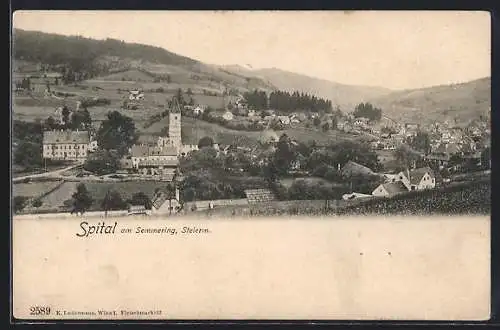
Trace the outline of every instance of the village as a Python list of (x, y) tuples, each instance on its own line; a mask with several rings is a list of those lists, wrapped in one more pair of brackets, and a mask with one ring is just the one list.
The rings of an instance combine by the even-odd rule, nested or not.
[[(153, 194), (111, 207), (130, 214), (171, 214), (208, 209), (218, 209), (230, 206), (264, 203), (287, 199), (304, 199), (295, 195), (280, 196), (281, 181), (293, 181), (288, 190), (299, 189), (301, 179), (318, 177), (335, 182), (323, 196), (313, 196), (309, 199), (337, 199), (345, 201), (378, 198), (388, 198), (405, 193), (432, 189), (450, 182), (453, 175), (489, 169), (490, 163), (484, 155), (490, 144), (489, 112), (466, 127), (461, 127), (450, 121), (424, 126), (414, 123), (400, 123), (381, 114), (378, 118), (364, 118), (358, 108), (354, 112), (330, 111), (297, 111), (291, 112), (257, 108), (249, 104), (243, 94), (237, 94), (224, 107), (213, 109), (205, 105), (186, 102), (175, 96), (169, 101), (163, 116), (168, 117), (168, 124), (164, 134), (147, 143), (136, 140), (122, 152), (116, 166), (109, 172), (98, 166), (109, 167), (105, 162), (95, 162), (95, 155), (115, 147), (98, 145), (98, 133), (91, 122), (76, 128), (68, 125), (80, 112), (82, 102), (77, 102), (74, 110), (59, 106), (51, 117), (58, 129), (45, 128), (43, 132), (42, 151), (44, 162), (56, 161), (72, 166), (66, 173), (50, 172), (15, 178), (14, 182), (28, 183), (44, 177), (85, 183), (90, 180), (109, 182), (151, 181), (166, 184), (161, 188), (156, 188)], [(196, 190), (190, 200), (185, 200), (186, 189), (201, 189), (187, 187), (182, 182), (191, 175), (188, 162), (204, 152), (212, 160), (207, 164), (219, 164), (228, 175), (263, 175), (259, 170), (275, 167), (279, 153), (289, 152), (281, 162), (280, 174), (265, 174), (264, 184), (246, 185), (239, 193), (229, 194), (224, 198), (207, 197), (196, 198)], [(203, 137), (198, 144), (183, 144), (182, 122), (185, 117), (207, 121), (235, 129), (255, 131), (259, 134), (258, 145), (251, 147), (220, 143), (210, 136)], [(322, 132), (337, 131), (361, 140), (366, 148), (340, 159), (328, 156), (330, 145), (306, 145), (279, 132), (295, 126)], [(143, 107), (142, 102), (149, 96), (143, 90), (130, 89), (122, 102), (126, 111), (140, 111)], [(357, 160), (364, 157), (363, 152), (377, 156), (373, 168)], [(24, 201), (24, 212), (40, 212), (44, 207), (30, 207), (30, 201)], [(46, 98), (56, 97), (48, 84), (43, 91)], [(332, 193), (339, 182), (348, 186)], [(318, 164), (313, 164), (312, 157), (324, 157)], [(92, 159), (95, 165), (91, 171), (88, 165)], [(17, 90), (22, 92), (22, 84), (18, 84)], [(68, 210), (68, 206), (60, 207), (60, 211)], [(201, 169), (191, 166), (196, 173)], [(349, 154), (349, 150), (336, 151)], [(374, 114), (381, 110), (374, 108)]]

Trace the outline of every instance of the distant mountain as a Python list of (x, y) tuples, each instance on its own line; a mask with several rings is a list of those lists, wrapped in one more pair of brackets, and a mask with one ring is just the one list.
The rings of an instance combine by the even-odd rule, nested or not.
[(458, 123), (466, 123), (487, 113), (491, 108), (491, 78), (487, 77), (468, 82), (457, 84), (436, 86), (425, 88), (400, 91), (395, 92), (376, 98), (371, 99), (370, 102), (377, 106), (382, 108), (385, 114), (394, 119), (408, 122), (431, 123), (435, 121), (455, 120)]
[(381, 96), (393, 92), (389, 89), (379, 87), (348, 85), (296, 73), (290, 72), (275, 68), (251, 70), (245, 67), (238, 65), (228, 65), (222, 67), (226, 70), (237, 74), (249, 77), (257, 77), (281, 90), (294, 91), (296, 90), (315, 95), (319, 97), (330, 99), (334, 105), (338, 105), (345, 111), (351, 111), (355, 105), (373, 98)]
[[(27, 71), (40, 71), (43, 66), (47, 70), (59, 70), (64, 66), (76, 72), (80, 72), (85, 79), (94, 79), (102, 77), (111, 81), (116, 74), (138, 69), (147, 74), (151, 73), (151, 81), (156, 75), (166, 81), (166, 75), (170, 76), (172, 83), (179, 87), (219, 92), (225, 89), (234, 89), (238, 92), (255, 89), (273, 90), (275, 88), (256, 77), (248, 77), (174, 53), (159, 47), (125, 42), (113, 39), (99, 40), (77, 36), (67, 36), (55, 34), (15, 29), (13, 35), (14, 63), (14, 70), (18, 72)], [(120, 79), (138, 75), (125, 73)]]

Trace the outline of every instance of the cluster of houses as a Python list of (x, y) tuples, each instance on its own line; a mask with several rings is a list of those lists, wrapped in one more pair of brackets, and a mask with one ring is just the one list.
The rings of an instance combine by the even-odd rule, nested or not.
[(393, 174), (379, 174), (374, 172), (365, 166), (349, 161), (342, 169), (342, 175), (351, 175), (355, 173), (365, 174), (378, 176), (382, 178), (384, 182), (375, 187), (370, 194), (365, 194), (356, 192), (352, 192), (343, 196), (343, 199), (348, 200), (356, 198), (369, 197), (391, 197), (401, 193), (431, 189), (436, 188), (436, 175), (432, 169), (428, 167), (409, 169)]

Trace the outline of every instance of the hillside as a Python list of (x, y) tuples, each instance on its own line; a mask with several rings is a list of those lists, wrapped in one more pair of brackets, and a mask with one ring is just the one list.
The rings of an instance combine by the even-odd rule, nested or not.
[(385, 114), (397, 120), (408, 122), (431, 123), (437, 121), (441, 122), (450, 119), (456, 119), (457, 123), (465, 123), (480, 116), (490, 111), (491, 103), (491, 78), (487, 77), (465, 83), (449, 85), (434, 86), (428, 88), (409, 90), (394, 92), (377, 98), (373, 98), (370, 102), (382, 108)]
[(391, 90), (379, 87), (363, 86), (347, 85), (282, 70), (274, 68), (266, 69), (250, 70), (242, 66), (236, 65), (228, 65), (222, 67), (226, 70), (242, 76), (257, 77), (263, 80), (281, 90), (294, 91), (296, 90), (315, 95), (319, 97), (330, 99), (334, 105), (338, 105), (345, 111), (351, 111), (355, 105), (373, 98), (390, 93)]

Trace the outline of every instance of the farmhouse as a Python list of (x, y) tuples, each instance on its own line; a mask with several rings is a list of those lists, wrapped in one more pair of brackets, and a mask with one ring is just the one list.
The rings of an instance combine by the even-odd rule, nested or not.
[(403, 193), (408, 191), (405, 185), (400, 181), (395, 181), (397, 182), (393, 182), (385, 183), (381, 184), (373, 190), (372, 195), (378, 197), (391, 197), (397, 194)]
[(87, 157), (89, 152), (95, 147), (95, 143), (91, 145), (90, 133), (87, 131), (74, 131), (55, 130), (51, 131), (45, 131), (43, 134), (43, 158), (57, 160), (85, 160)]
[(397, 181), (401, 181), (409, 191), (429, 189), (435, 188), (436, 184), (436, 179), (433, 171), (428, 167), (421, 168), (408, 171), (403, 171), (398, 174)]

